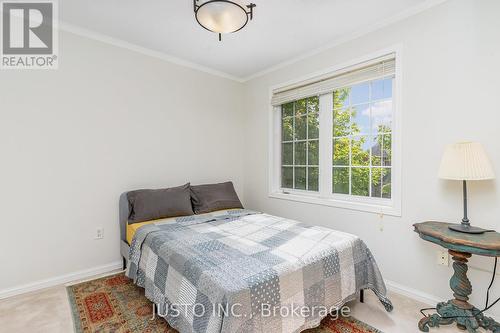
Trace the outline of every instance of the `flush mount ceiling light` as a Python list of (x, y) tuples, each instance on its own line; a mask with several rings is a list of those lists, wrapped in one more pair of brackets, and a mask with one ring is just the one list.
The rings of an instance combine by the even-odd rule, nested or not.
[(253, 17), (253, 9), (257, 5), (251, 3), (245, 7), (235, 2), (227, 0), (214, 0), (206, 1), (194, 0), (194, 9), (196, 20), (202, 27), (219, 35), (219, 42), (221, 39), (221, 35), (227, 33), (232, 33), (241, 30)]

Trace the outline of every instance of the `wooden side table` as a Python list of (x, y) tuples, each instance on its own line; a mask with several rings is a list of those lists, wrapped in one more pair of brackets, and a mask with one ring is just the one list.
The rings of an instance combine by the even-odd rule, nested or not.
[(424, 332), (428, 332), (430, 327), (438, 327), (441, 325), (449, 325), (456, 322), (458, 328), (473, 333), (480, 327), (493, 331), (495, 333), (500, 333), (500, 324), (496, 322), (492, 319), (483, 315), (480, 311), (468, 302), (469, 296), (472, 292), (472, 286), (467, 276), (467, 272), (468, 268), (467, 263), (472, 254), (484, 256), (496, 257), (500, 257), (500, 234), (496, 232), (489, 232), (482, 234), (467, 234), (453, 231), (448, 228), (449, 223), (429, 221), (429, 222), (418, 223), (414, 224), (415, 232), (417, 232), (422, 239), (435, 243), (447, 249), (452, 257), (454, 273), (450, 281), (450, 286), (453, 291), (454, 299), (444, 302), (438, 303), (436, 309), (438, 313), (421, 319), (418, 325), (420, 330)]

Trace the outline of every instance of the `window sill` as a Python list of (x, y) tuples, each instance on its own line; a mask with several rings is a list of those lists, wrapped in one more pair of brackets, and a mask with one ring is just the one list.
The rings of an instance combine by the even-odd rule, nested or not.
[[(358, 211), (380, 214), (401, 217), (401, 209), (394, 206), (358, 200), (343, 200), (335, 198), (328, 198), (322, 197), (308, 193), (307, 194), (297, 193), (272, 192), (268, 194), (270, 198), (300, 202), (319, 205), (327, 206)], [(393, 202), (388, 200), (386, 201)]]

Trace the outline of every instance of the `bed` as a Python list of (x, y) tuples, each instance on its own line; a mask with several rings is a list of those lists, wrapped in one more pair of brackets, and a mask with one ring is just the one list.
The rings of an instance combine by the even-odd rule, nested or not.
[(170, 326), (182, 332), (224, 333), (243, 332), (298, 332), (317, 326), (327, 314), (340, 308), (347, 302), (357, 298), (361, 290), (370, 289), (375, 293), (387, 311), (392, 311), (392, 305), (386, 294), (386, 289), (382, 276), (370, 251), (362, 240), (353, 235), (280, 217), (244, 209), (221, 210), (204, 214), (154, 220), (134, 227), (133, 233), (127, 221), (130, 206), (124, 194), (120, 200), (120, 216), (122, 243), (122, 254), (127, 261), (126, 275), (139, 286), (144, 288), (146, 297), (156, 305), (158, 314), (165, 318)]

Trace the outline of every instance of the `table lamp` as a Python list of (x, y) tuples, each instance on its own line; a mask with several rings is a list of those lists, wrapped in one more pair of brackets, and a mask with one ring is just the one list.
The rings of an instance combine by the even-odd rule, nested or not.
[(456, 224), (449, 226), (449, 229), (460, 232), (474, 234), (479, 234), (483, 233), (487, 230), (471, 226), (467, 214), (467, 181), (476, 180), (485, 180), (495, 178), (493, 169), (489, 159), (483, 147), (480, 143), (472, 142), (461, 142), (447, 146), (443, 155), (439, 171), (439, 177), (443, 179), (454, 180), (461, 180), (463, 183), (463, 193), (464, 215), (461, 224)]

